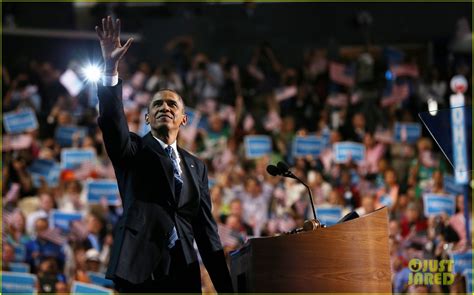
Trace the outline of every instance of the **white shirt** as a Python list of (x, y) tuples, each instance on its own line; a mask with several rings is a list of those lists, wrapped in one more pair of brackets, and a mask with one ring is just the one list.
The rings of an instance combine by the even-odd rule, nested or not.
[(114, 86), (118, 84), (118, 75), (104, 75), (103, 78), (103, 86)]
[[(180, 164), (181, 160), (178, 153), (176, 141), (175, 141), (169, 146), (171, 146), (175, 157), (178, 165), (178, 172), (181, 176), (182, 174), (181, 166)], [(154, 137), (159, 143), (162, 147), (164, 149), (166, 149), (169, 145), (163, 142), (163, 141), (156, 137)]]

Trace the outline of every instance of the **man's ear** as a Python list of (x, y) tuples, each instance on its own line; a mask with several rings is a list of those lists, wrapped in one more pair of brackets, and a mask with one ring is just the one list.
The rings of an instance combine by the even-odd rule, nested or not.
[(149, 116), (147, 112), (145, 115), (145, 122), (148, 126), (149, 124)]
[(181, 122), (180, 126), (186, 126), (188, 118), (186, 112), (183, 116), (182, 122)]

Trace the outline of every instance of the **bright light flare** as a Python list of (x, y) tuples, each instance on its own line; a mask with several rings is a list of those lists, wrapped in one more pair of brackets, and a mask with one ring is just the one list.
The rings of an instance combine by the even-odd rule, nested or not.
[(86, 80), (90, 82), (96, 83), (101, 79), (102, 75), (102, 71), (100, 67), (96, 65), (87, 65), (89, 66), (84, 67), (82, 71), (83, 75), (84, 75)]

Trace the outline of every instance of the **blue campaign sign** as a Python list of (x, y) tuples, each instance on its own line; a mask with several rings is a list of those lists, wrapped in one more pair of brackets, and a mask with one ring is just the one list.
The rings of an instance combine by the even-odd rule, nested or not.
[(15, 261), (19, 262), (21, 261), (25, 261), (26, 259), (26, 250), (25, 246), (21, 244), (16, 244), (18, 245), (14, 245), (14, 251)]
[(44, 177), (49, 187), (56, 187), (59, 183), (60, 170), (60, 166), (57, 162), (49, 160), (41, 159), (36, 159), (28, 168), (28, 170), (32, 176), (33, 184), (36, 188), (41, 186), (40, 178)]
[(72, 222), (78, 220), (78, 221), (82, 220), (83, 216), (81, 213), (67, 212), (62, 211), (58, 210), (53, 210), (49, 217), (50, 219), (50, 223), (53, 227), (61, 229), (64, 233), (69, 233), (70, 229), (70, 226)]
[(99, 203), (101, 199), (105, 197), (107, 200), (109, 205), (120, 205), (119, 192), (118, 186), (116, 180), (97, 180), (93, 181), (89, 181), (87, 184), (87, 199), (89, 203)]
[(397, 142), (401, 142), (403, 141), (409, 143), (415, 143), (421, 135), (421, 124), (417, 123), (404, 123), (396, 122), (394, 128), (394, 140)]
[(56, 128), (55, 134), (55, 138), (61, 147), (68, 147), (72, 145), (73, 141), (73, 137), (74, 133), (79, 135), (79, 139), (82, 140), (87, 134), (87, 128), (85, 127), (73, 126), (60, 126)]
[(342, 208), (340, 207), (319, 207), (314, 210), (316, 210), (316, 214), (318, 218), (321, 222), (327, 226), (330, 226), (335, 224), (339, 221), (342, 216)]
[(245, 145), (246, 157), (250, 159), (258, 158), (270, 154), (272, 151), (272, 141), (269, 136), (261, 135), (248, 135), (250, 136), (245, 136), (244, 141)]
[(465, 276), (466, 286), (466, 293), (468, 294), (472, 294), (473, 292), (472, 281), (473, 283), (472, 268), (470, 269), (466, 269), (463, 273), (464, 278)]
[(444, 212), (450, 216), (454, 215), (455, 211), (455, 197), (452, 195), (448, 195), (430, 194), (428, 193), (423, 195), (424, 211), (425, 216), (427, 217), (440, 214)]
[(105, 278), (105, 274), (96, 272), (88, 271), (87, 274), (92, 284), (97, 285), (104, 287), (109, 287), (113, 288), (114, 286), (114, 282), (111, 280)]
[(326, 148), (326, 146), (330, 145), (330, 139), (331, 133), (330, 129), (326, 127), (323, 131), (321, 135), (321, 137), (323, 141), (323, 144)]
[(71, 293), (74, 294), (82, 294), (86, 293), (101, 294), (106, 294), (111, 295), (113, 294), (113, 290), (109, 289), (99, 286), (91, 284), (84, 283), (76, 281), (74, 281), (72, 286), (71, 289)]
[(54, 166), (57, 165), (57, 162), (50, 160), (42, 159), (38, 159), (34, 161), (33, 161), (31, 165), (27, 168), (30, 173), (33, 173), (41, 175), (45, 177), (47, 177)]
[[(198, 112), (194, 109), (186, 107), (185, 112), (187, 114), (188, 120), (186, 126), (198, 126), (201, 117)], [(196, 119), (196, 123), (195, 121)]]
[(458, 274), (462, 274), (464, 271), (468, 270), (472, 270), (472, 255), (473, 253), (471, 249), (470, 251), (463, 253), (455, 253), (451, 255), (451, 258), (454, 262), (454, 267), (453, 272)]
[(142, 109), (140, 117), (140, 121), (141, 123), (138, 131), (140, 136), (143, 136), (147, 134), (151, 129), (149, 124), (146, 124), (145, 117), (145, 116), (148, 112), (148, 108), (146, 107)]
[(364, 145), (359, 143), (353, 142), (339, 142), (334, 144), (334, 150), (333, 150), (336, 163), (342, 163), (346, 162), (350, 159), (356, 162), (365, 161), (365, 149)]
[(379, 203), (383, 206), (390, 208), (393, 204), (392, 205), (392, 200), (390, 196), (387, 194), (383, 194), (385, 195), (380, 196)]
[(82, 163), (89, 162), (96, 162), (96, 155), (95, 150), (91, 149), (80, 149), (70, 148), (66, 148), (61, 150), (61, 169), (75, 169), (79, 167)]
[(216, 181), (216, 179), (214, 178), (209, 178), (208, 181), (208, 188), (210, 189), (215, 185)]
[(20, 133), (25, 131), (34, 130), (38, 128), (38, 124), (36, 116), (32, 109), (25, 109), (19, 112), (13, 112), (5, 113), (3, 118), (4, 124), (5, 129), (7, 133)]
[(30, 272), (30, 265), (26, 263), (16, 262), (12, 262), (7, 264), (11, 272), (28, 273)]
[(320, 154), (324, 147), (324, 141), (321, 137), (315, 136), (296, 136), (293, 143), (294, 144), (293, 148), (294, 156), (297, 157), (311, 156), (316, 157)]
[(444, 189), (447, 193), (455, 195), (464, 194), (462, 185), (456, 183), (454, 176), (450, 175), (445, 175), (443, 179)]
[(1, 289), (3, 294), (13, 293), (36, 294), (37, 276), (32, 274), (23, 273), (15, 272), (8, 272), (2, 271), (1, 276), (2, 287)]

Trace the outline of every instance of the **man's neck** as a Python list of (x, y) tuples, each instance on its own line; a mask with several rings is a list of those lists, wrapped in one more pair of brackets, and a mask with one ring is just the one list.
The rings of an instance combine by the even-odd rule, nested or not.
[(161, 131), (151, 130), (151, 132), (154, 137), (159, 139), (166, 144), (170, 145), (174, 143), (176, 141), (177, 135), (177, 131), (176, 134), (173, 134), (173, 132), (166, 130)]

